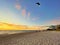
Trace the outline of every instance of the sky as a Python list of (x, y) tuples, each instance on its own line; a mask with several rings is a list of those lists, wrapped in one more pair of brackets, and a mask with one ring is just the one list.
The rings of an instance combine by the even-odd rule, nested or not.
[[(49, 25), (56, 24), (60, 24), (60, 19), (59, 21), (60, 17), (60, 0), (0, 0), (0, 22), (10, 23), (14, 24), (23, 25), (35, 26), (38, 25), (36, 26), (43, 25)], [(38, 2), (41, 4), (39, 5), (35, 4)]]

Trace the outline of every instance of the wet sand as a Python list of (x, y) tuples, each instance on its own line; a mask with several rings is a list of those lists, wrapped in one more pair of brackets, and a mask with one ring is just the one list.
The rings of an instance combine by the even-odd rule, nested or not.
[(54, 31), (43, 31), (45, 32), (41, 31), (43, 32), (37, 32), (27, 33), (15, 34), (9, 35), (3, 36), (5, 35), (1, 36), (0, 37), (0, 45), (60, 45), (60, 32), (56, 31), (58, 32)]

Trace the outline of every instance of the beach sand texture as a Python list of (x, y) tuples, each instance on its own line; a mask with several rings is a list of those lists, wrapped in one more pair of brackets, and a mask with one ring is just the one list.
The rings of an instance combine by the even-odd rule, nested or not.
[(60, 32), (56, 31), (58, 32), (54, 31), (43, 31), (45, 32), (41, 31), (43, 32), (35, 32), (22, 34), (16, 34), (4, 36), (1, 37), (0, 35), (0, 45), (60, 45)]

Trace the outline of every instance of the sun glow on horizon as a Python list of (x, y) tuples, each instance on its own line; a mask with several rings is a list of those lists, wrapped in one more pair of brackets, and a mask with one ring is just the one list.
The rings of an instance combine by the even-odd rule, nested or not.
[(0, 22), (0, 30), (41, 30), (49, 28), (45, 26), (33, 26), (21, 25), (11, 24)]

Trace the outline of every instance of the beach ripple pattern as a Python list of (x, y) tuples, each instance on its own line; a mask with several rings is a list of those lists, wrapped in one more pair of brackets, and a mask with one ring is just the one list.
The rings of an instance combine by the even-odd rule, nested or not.
[(39, 32), (31, 33), (27, 34), (29, 33), (23, 35), (15, 34), (17, 35), (12, 35), (4, 37), (0, 37), (0, 45), (60, 45), (60, 32), (56, 31), (58, 32), (54, 31), (45, 31), (43, 32)]

